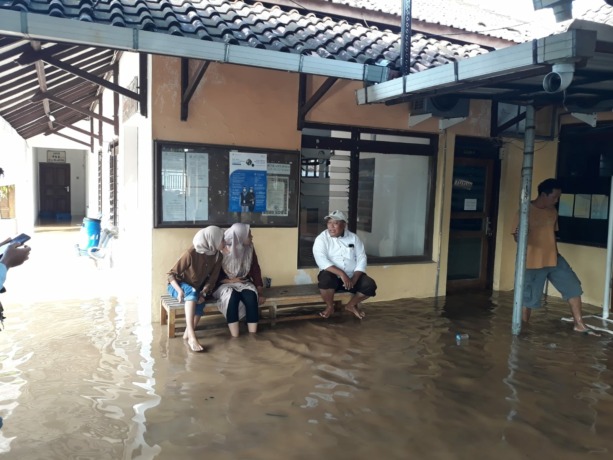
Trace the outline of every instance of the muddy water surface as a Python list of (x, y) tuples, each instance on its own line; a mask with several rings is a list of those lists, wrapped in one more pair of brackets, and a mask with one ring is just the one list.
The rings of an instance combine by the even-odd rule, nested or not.
[[(0, 333), (0, 412), (4, 425), (0, 431), (0, 457), (8, 459), (333, 459), (555, 459), (613, 458), (612, 336), (596, 338), (576, 335), (559, 317), (568, 315), (565, 304), (554, 301), (533, 316), (533, 322), (518, 338), (511, 335), (512, 294), (454, 296), (446, 299), (412, 299), (366, 304), (367, 317), (362, 323), (351, 317), (264, 326), (258, 336), (231, 339), (223, 326), (198, 332), (207, 352), (192, 354), (180, 338), (167, 339), (164, 326), (150, 324), (138, 303), (128, 295), (104, 295), (118, 286), (82, 260), (72, 261), (96, 286), (81, 282), (78, 297), (54, 300), (54, 274), (48, 286), (50, 300), (14, 292), (21, 289), (18, 279), (28, 271), (42, 270), (33, 256), (32, 265), (9, 272), (9, 291), (3, 299), (8, 317), (5, 331)], [(470, 339), (456, 343), (455, 331), (468, 332)]]

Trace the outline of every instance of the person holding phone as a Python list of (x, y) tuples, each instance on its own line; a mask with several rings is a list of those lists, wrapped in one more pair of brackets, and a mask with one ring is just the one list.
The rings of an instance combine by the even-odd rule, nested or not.
[(4, 290), (4, 284), (6, 280), (8, 269), (21, 265), (29, 258), (31, 248), (25, 245), (20, 241), (13, 241), (8, 239), (1, 243), (0, 246), (7, 245), (6, 249), (0, 259), (0, 289)]

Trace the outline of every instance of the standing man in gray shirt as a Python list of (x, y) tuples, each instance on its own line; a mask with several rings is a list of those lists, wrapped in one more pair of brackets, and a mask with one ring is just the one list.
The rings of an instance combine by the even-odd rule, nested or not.
[(359, 309), (359, 303), (376, 295), (377, 286), (374, 280), (366, 274), (367, 259), (363, 243), (357, 235), (346, 229), (347, 217), (342, 211), (336, 210), (325, 217), (327, 224), (327, 229), (316, 238), (313, 248), (313, 254), (320, 271), (318, 275), (318, 285), (322, 298), (326, 304), (326, 309), (319, 315), (326, 319), (334, 312), (334, 294), (336, 290), (345, 290), (355, 294), (344, 308), (349, 311), (360, 320), (365, 317), (365, 313)]

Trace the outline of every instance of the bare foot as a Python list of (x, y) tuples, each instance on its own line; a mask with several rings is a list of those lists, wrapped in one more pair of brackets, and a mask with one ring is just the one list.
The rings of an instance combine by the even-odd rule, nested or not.
[(322, 318), (326, 318), (326, 319), (330, 317), (334, 311), (334, 307), (325, 307), (327, 308), (323, 311), (318, 313)]
[(197, 339), (187, 339), (187, 344), (191, 351), (196, 352), (200, 352), (204, 351), (204, 349)]
[(602, 335), (590, 329), (585, 326), (583, 326), (583, 328), (578, 327), (574, 327), (574, 332), (579, 333), (583, 335), (589, 335), (599, 337)]
[(361, 320), (362, 319), (365, 317), (365, 313), (359, 309), (359, 308), (357, 305), (352, 307), (345, 307), (345, 309), (349, 311), (357, 318)]

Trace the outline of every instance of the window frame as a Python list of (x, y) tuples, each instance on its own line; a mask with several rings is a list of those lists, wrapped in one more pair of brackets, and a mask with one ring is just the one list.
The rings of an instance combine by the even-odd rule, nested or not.
[[(424, 254), (416, 256), (369, 257), (369, 265), (389, 265), (426, 262), (432, 262), (433, 246), (434, 214), (438, 149), (439, 136), (435, 134), (350, 126), (313, 123), (305, 123), (304, 128), (341, 131), (351, 133), (350, 138), (338, 138), (311, 136), (303, 133), (301, 137), (301, 148), (332, 150), (342, 150), (350, 152), (350, 175), (348, 201), (349, 206), (347, 228), (353, 232), (357, 232), (357, 217), (359, 193), (359, 171), (360, 151), (381, 154), (391, 154), (411, 156), (425, 156), (430, 158), (428, 184), (428, 196), (426, 206), (427, 211), (425, 221)], [(361, 139), (362, 134), (388, 135), (409, 138), (420, 138), (429, 140), (429, 144), (376, 141)], [(313, 268), (317, 266), (302, 260), (300, 252), (301, 224), (299, 215), (297, 259), (299, 268)], [(411, 152), (398, 151), (400, 147), (405, 147), (411, 145)], [(325, 224), (321, 222), (321, 231), (325, 230)], [(301, 201), (297, 206), (301, 210)]]
[[(576, 201), (576, 195), (590, 195), (591, 201), (595, 195), (606, 196), (611, 201), (611, 177), (600, 175), (602, 155), (605, 151), (613, 162), (613, 153), (608, 153), (606, 147), (613, 138), (613, 122), (599, 122), (595, 128), (582, 124), (575, 123), (563, 125), (560, 131), (558, 142), (556, 172), (556, 176), (561, 185), (563, 195), (572, 195)], [(598, 219), (591, 217), (575, 217), (573, 212), (573, 216), (558, 216), (559, 228), (557, 235), (557, 240), (564, 243), (601, 248), (606, 248), (607, 244), (608, 224), (609, 215), (606, 219)], [(577, 151), (584, 155), (578, 163), (583, 170), (585, 174), (573, 174), (571, 151)], [(599, 153), (600, 157), (596, 158), (595, 153)], [(592, 150), (588, 150), (588, 145)]]

